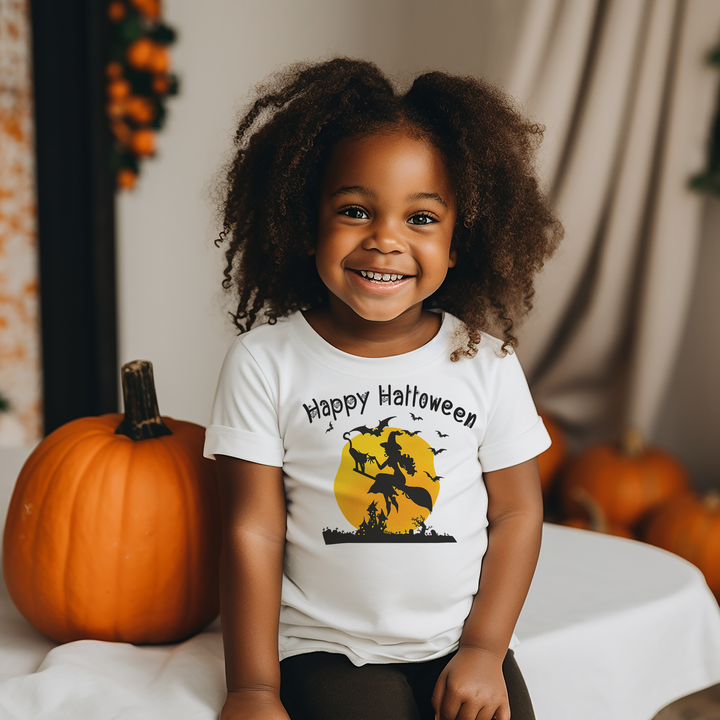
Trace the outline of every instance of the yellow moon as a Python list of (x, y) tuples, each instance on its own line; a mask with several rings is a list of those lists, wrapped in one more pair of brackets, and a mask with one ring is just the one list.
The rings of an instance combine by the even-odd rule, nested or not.
[[(385, 531), (395, 533), (404, 533), (417, 528), (425, 521), (432, 511), (414, 501), (408, 495), (427, 497), (411, 488), (422, 488), (429, 494), (433, 508), (439, 492), (439, 481), (435, 480), (434, 455), (429, 444), (418, 435), (409, 435), (404, 429), (387, 427), (377, 436), (368, 433), (358, 434), (349, 438), (343, 449), (340, 465), (335, 479), (334, 490), (338, 504), (344, 516), (355, 528), (359, 528), (364, 521), (368, 522), (373, 502), (378, 516), (383, 512), (386, 517)], [(400, 482), (388, 494), (381, 492), (379, 485), (388, 489), (387, 478), (396, 472), (395, 467), (402, 473), (409, 491), (405, 493)], [(389, 497), (393, 492), (397, 508)], [(381, 482), (376, 482), (377, 475), (383, 475)]]

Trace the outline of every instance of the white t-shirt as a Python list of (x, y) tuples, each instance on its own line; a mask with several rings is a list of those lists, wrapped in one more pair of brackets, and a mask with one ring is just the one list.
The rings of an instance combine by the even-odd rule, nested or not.
[(206, 457), (223, 454), (283, 469), (287, 503), (287, 528), (279, 638), (280, 659), (307, 652), (324, 651), (344, 653), (355, 664), (430, 660), (455, 650), (478, 585), (482, 561), (487, 545), (487, 494), (481, 473), (515, 465), (537, 456), (551, 444), (536, 410), (516, 355), (501, 355), (501, 341), (484, 334), (475, 357), (449, 361), (463, 324), (446, 312), (439, 332), (429, 343), (411, 352), (384, 358), (364, 358), (344, 353), (322, 339), (299, 312), (272, 325), (262, 325), (236, 338), (223, 363), (205, 444)]

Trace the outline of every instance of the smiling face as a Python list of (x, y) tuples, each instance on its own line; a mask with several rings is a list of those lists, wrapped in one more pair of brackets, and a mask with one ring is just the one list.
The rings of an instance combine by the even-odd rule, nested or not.
[(422, 302), (439, 288), (456, 259), (451, 244), (456, 215), (454, 194), (448, 172), (439, 150), (426, 141), (398, 130), (369, 136), (345, 138), (335, 147), (326, 172), (319, 203), (319, 232), (314, 250), (318, 272), (329, 293), (329, 311), (339, 319), (387, 322), (405, 316), (422, 313)]

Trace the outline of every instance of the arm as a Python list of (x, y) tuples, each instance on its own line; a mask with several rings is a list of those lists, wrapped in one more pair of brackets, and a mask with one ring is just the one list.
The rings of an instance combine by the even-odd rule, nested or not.
[(221, 714), (221, 720), (290, 720), (279, 699), (280, 679), (278, 648), (278, 630), (286, 523), (286, 509), (281, 468), (257, 464), (235, 458), (217, 455), (221, 498), (223, 537), (220, 571), (220, 604), (228, 695)]
[(502, 673), (502, 663), (533, 576), (540, 548), (543, 507), (536, 459), (515, 466), (484, 474), (488, 495), (488, 548), (483, 561), (480, 583), (460, 639), (460, 647), (439, 678), (433, 696), (433, 706), (439, 720), (453, 720), (461, 718), (509, 720), (510, 715), (506, 689)]

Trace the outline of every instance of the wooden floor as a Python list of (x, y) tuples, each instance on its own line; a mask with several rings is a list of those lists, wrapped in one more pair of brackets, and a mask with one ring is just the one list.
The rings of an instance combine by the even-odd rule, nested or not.
[(720, 720), (720, 684), (718, 684), (677, 700), (660, 711), (653, 720)]

